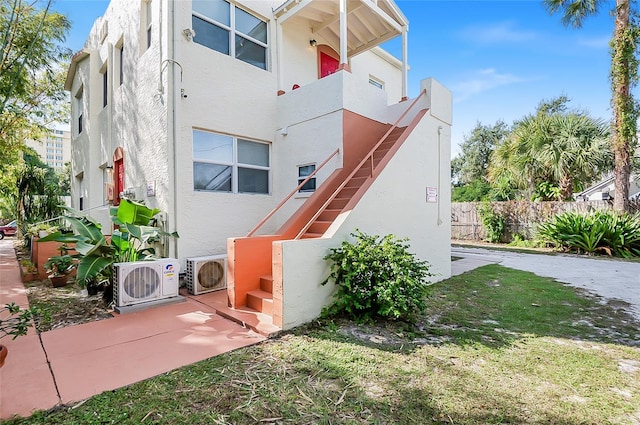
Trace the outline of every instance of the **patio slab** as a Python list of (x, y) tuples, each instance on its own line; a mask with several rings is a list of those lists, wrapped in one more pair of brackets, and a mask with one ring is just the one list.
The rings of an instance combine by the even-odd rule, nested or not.
[[(266, 337), (218, 315), (214, 307), (190, 297), (185, 302), (155, 307), (95, 322), (53, 330), (39, 335), (31, 328), (28, 335), (14, 340), (3, 338), (2, 342), (10, 351), (4, 367), (0, 369), (0, 420), (16, 416), (29, 416), (33, 411), (50, 409), (61, 403), (72, 404), (102, 392), (118, 388), (233, 350), (263, 341)], [(11, 239), (0, 241), (0, 300), (2, 304), (13, 301), (26, 307), (28, 303)]]

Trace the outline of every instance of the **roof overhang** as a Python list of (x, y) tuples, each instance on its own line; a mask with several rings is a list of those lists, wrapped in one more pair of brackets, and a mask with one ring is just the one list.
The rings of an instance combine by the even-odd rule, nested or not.
[[(347, 56), (351, 57), (370, 49), (400, 35), (408, 29), (408, 21), (393, 0), (346, 0), (347, 28)], [(282, 24), (288, 21), (305, 24), (311, 28), (313, 34), (317, 34), (336, 51), (340, 51), (340, 0), (288, 0), (274, 11), (276, 18)]]
[(89, 56), (89, 52), (85, 50), (81, 50), (76, 53), (73, 56), (70, 63), (65, 82), (64, 87), (65, 90), (70, 91), (72, 87), (73, 82), (78, 64)]

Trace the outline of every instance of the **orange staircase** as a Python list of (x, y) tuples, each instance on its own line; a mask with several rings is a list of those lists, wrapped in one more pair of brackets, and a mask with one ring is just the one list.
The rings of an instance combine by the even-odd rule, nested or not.
[(252, 290), (247, 293), (247, 307), (265, 314), (272, 315), (273, 311), (273, 276), (260, 276), (260, 289)]
[(305, 227), (302, 232), (299, 232), (299, 237), (304, 239), (322, 237), (336, 218), (344, 211), (346, 206), (355, 198), (359, 198), (364, 192), (362, 189), (370, 186), (365, 184), (368, 180), (373, 178), (375, 168), (385, 157), (392, 149), (406, 129), (406, 127), (395, 127), (388, 135), (381, 144), (370, 153), (371, 161), (361, 161), (358, 167), (351, 172), (344, 183), (342, 188), (335, 192), (324, 208), (320, 209), (311, 221)]
[[(397, 127), (397, 123), (393, 125), (373, 124), (365, 117), (356, 118), (363, 122), (368, 120), (370, 132), (362, 131), (362, 127), (356, 125), (352, 135), (344, 133), (343, 168), (335, 170), (279, 230), (276, 235), (264, 236), (253, 236), (256, 230), (270, 218), (275, 212), (325, 165), (338, 151), (334, 152), (262, 221), (244, 238), (229, 239), (228, 247), (228, 288), (229, 307), (223, 315), (240, 322), (234, 315), (234, 310), (244, 318), (248, 312), (255, 316), (259, 326), (252, 326), (243, 319), (241, 323), (263, 334), (270, 335), (259, 329), (275, 329), (282, 324), (282, 287), (274, 289), (274, 280), (272, 276), (272, 243), (281, 240), (320, 238), (324, 235), (339, 215), (355, 206), (425, 113), (424, 109), (418, 112), (408, 127)], [(397, 122), (401, 120), (422, 96), (424, 91), (407, 109)]]

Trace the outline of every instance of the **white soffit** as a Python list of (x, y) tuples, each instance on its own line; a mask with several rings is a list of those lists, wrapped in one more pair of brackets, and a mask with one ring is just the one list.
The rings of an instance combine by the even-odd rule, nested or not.
[[(351, 57), (377, 46), (386, 41), (402, 34), (403, 27), (408, 27), (408, 21), (392, 0), (347, 0), (347, 55)], [(339, 51), (340, 41), (340, 25), (339, 0), (289, 0), (273, 12), (281, 25), (288, 21), (309, 26), (314, 34), (318, 35), (337, 51)]]

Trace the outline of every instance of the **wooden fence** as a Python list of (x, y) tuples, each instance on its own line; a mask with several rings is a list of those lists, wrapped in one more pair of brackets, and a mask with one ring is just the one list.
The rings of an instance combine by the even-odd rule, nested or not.
[[(526, 238), (531, 238), (535, 232), (535, 228), (538, 223), (545, 221), (557, 214), (568, 211), (585, 212), (596, 210), (611, 210), (611, 205), (606, 201), (566, 202), (540, 202), (518, 201), (508, 201), (491, 203), (495, 212), (505, 219), (505, 231), (503, 235), (503, 242), (508, 242), (512, 240), (514, 234), (519, 234)], [(486, 239), (486, 233), (476, 207), (482, 204), (479, 202), (468, 202), (464, 203), (451, 203), (451, 223), (452, 239), (463, 240), (475, 240), (480, 241)]]

